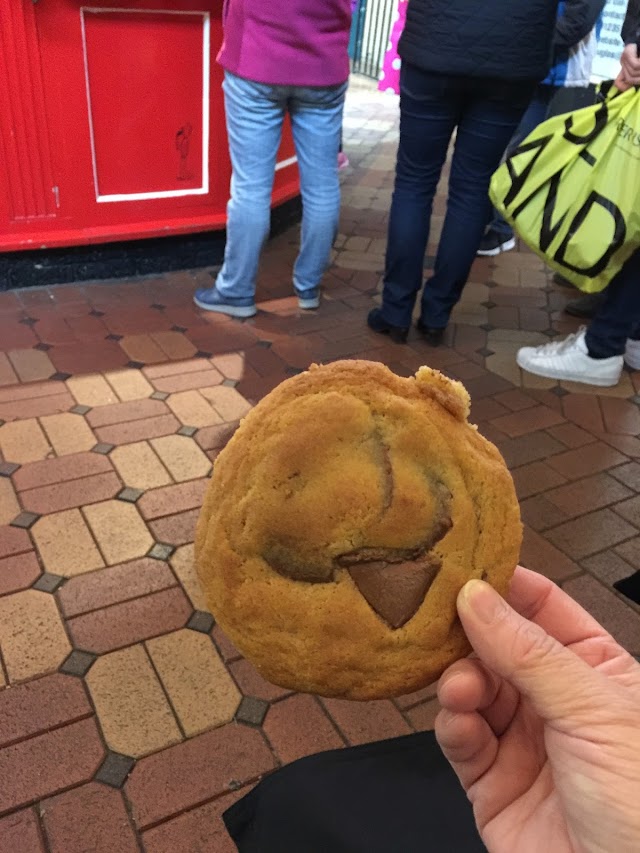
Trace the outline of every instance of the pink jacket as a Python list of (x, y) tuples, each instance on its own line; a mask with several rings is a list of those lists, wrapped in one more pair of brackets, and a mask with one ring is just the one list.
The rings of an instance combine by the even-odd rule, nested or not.
[(325, 87), (344, 83), (349, 75), (348, 48), (352, 0), (234, 0), (225, 0), (224, 13), (224, 41), (217, 59), (223, 67), (232, 73), (253, 81), (272, 85)]

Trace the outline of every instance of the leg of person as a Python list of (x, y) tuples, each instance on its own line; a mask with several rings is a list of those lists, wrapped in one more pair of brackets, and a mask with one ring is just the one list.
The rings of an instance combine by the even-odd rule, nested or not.
[(517, 355), (517, 362), (521, 368), (537, 375), (560, 380), (573, 381), (603, 387), (613, 386), (619, 381), (624, 360), (634, 369), (640, 369), (640, 290), (637, 283), (640, 278), (640, 249), (630, 258), (608, 286), (602, 303), (588, 331), (581, 330), (565, 339), (535, 348), (527, 347), (520, 349)]
[(593, 360), (607, 362), (613, 357), (623, 356), (629, 366), (635, 369), (640, 369), (640, 290), (638, 286), (640, 279), (640, 250), (637, 250), (629, 259), (605, 291), (603, 301), (584, 337), (588, 352)]
[(569, 302), (565, 305), (563, 310), (568, 315), (582, 319), (591, 319), (596, 315), (605, 297), (605, 292), (599, 293), (585, 293), (576, 299)]
[(395, 185), (390, 213), (382, 305), (370, 313), (368, 323), (374, 331), (391, 334), (396, 341), (406, 340), (417, 295), (422, 285), (425, 253), (428, 239), (433, 200), (453, 132), (460, 115), (459, 94), (451, 78), (427, 73), (407, 63), (403, 63), (400, 79), (400, 136), (396, 169)]
[(437, 340), (437, 331), (442, 334), (449, 321), (451, 311), (459, 299), (467, 279), (480, 242), (490, 207), (488, 192), (491, 176), (498, 166), (507, 144), (519, 122), (530, 96), (530, 86), (495, 82), (488, 88), (485, 81), (469, 80), (468, 99), (458, 130), (450, 175), (448, 206), (436, 260), (433, 277), (426, 283), (422, 298), (421, 325), (429, 330), (433, 339)]
[[(550, 104), (558, 87), (543, 84), (539, 84), (530, 103), (508, 145), (506, 154), (507, 158), (547, 117)], [(516, 244), (513, 229), (500, 214), (497, 210), (492, 209), (491, 222), (477, 252), (478, 256), (492, 257), (515, 248)]]
[(337, 161), (341, 135), (344, 101), (347, 83), (338, 86), (323, 88), (294, 87), (289, 102), (294, 142), (298, 159), (303, 209), (300, 252), (294, 266), (293, 281), (301, 309), (313, 309), (318, 307), (320, 282), (330, 260), (331, 249), (338, 230), (340, 210), (340, 189)]
[(342, 130), (341, 132), (340, 143), (338, 155), (338, 170), (341, 171), (346, 169), (350, 164), (349, 159), (344, 151), (343, 138)]
[(226, 119), (232, 165), (231, 197), (227, 207), (227, 225), (224, 261), (213, 288), (197, 290), (193, 300), (203, 309), (240, 317), (248, 317), (256, 314), (255, 291), (260, 254), (270, 230), (270, 208), (277, 153), (280, 143), (286, 103), (282, 88), (256, 83), (225, 72), (224, 89)]

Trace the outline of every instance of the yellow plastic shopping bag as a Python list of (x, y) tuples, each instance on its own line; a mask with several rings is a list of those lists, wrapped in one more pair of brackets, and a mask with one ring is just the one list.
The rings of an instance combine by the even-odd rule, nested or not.
[(640, 92), (634, 88), (621, 93), (608, 83), (602, 85), (600, 103), (569, 114), (553, 117), (542, 124), (519, 146), (493, 176), (490, 193), (494, 205), (527, 244), (552, 268), (585, 292), (596, 292), (605, 288), (631, 254), (640, 246)]

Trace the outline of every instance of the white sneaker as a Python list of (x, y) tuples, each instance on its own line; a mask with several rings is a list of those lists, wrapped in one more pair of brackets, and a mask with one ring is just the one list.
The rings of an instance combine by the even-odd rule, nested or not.
[[(561, 341), (556, 341), (537, 347), (524, 347), (518, 351), (516, 359), (518, 364), (522, 369), (539, 376), (561, 380), (578, 382), (601, 387), (609, 387), (617, 384), (621, 374), (624, 360), (622, 355), (601, 359), (594, 359), (589, 356), (585, 341), (585, 329), (581, 328), (578, 332)], [(640, 361), (640, 346), (638, 346), (638, 357)]]
[(301, 310), (314, 310), (320, 307), (320, 295), (316, 295), (305, 298), (298, 298), (298, 305)]
[(624, 360), (629, 367), (633, 370), (640, 370), (640, 340), (634, 340), (628, 339), (626, 345), (626, 349), (624, 357)]

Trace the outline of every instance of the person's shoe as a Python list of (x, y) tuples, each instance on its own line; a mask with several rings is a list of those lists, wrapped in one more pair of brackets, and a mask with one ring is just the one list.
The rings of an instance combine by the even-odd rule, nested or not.
[(416, 327), (427, 343), (434, 347), (438, 346), (442, 343), (446, 329), (447, 328), (440, 328), (430, 327), (423, 323), (422, 319), (418, 319), (416, 323)]
[(585, 331), (583, 327), (578, 333), (571, 335), (564, 340), (551, 342), (538, 347), (524, 347), (519, 350), (516, 357), (517, 363), (522, 369), (539, 376), (558, 380), (571, 381), (602, 387), (610, 387), (616, 385), (619, 381), (623, 365), (623, 359), (621, 355), (600, 359), (590, 358), (585, 341)]
[(571, 316), (583, 319), (591, 319), (596, 313), (603, 301), (604, 297), (604, 293), (595, 293), (591, 294), (587, 293), (577, 299), (568, 302), (564, 308), (564, 312)]
[(394, 342), (404, 344), (407, 340), (409, 329), (405, 327), (394, 326), (386, 321), (383, 316), (380, 308), (374, 308), (369, 313), (367, 319), (367, 323), (370, 329), (378, 333), (384, 334), (388, 334)]
[(235, 299), (231, 302), (222, 298), (214, 286), (210, 288), (203, 288), (196, 290), (193, 298), (196, 305), (203, 310), (220, 313), (237, 318), (248, 318), (254, 316), (257, 312), (255, 303), (250, 299)]
[(567, 279), (558, 273), (554, 273), (552, 281), (556, 284), (563, 287), (570, 288), (575, 288), (575, 285)]
[(304, 295), (298, 295), (298, 305), (301, 310), (314, 310), (320, 307), (320, 295), (318, 290), (309, 290), (304, 293)]
[(493, 229), (489, 229), (484, 236), (477, 251), (477, 256), (488, 257), (493, 257), (505, 252), (515, 249), (516, 245), (516, 239), (512, 236), (502, 235)]
[(629, 339), (627, 341), (624, 359), (625, 363), (633, 370), (640, 370), (640, 340), (635, 340)]

